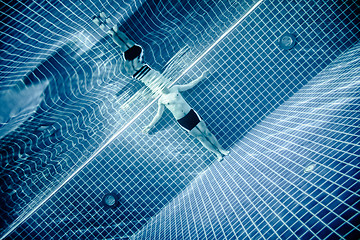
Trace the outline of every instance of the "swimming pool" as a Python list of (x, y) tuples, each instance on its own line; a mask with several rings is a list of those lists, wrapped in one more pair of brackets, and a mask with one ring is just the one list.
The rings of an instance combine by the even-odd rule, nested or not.
[[(112, 2), (100, 3), (93, 1), (88, 5), (50, 3), (15, 6), (20, 12), (13, 11), (6, 31), (9, 42), (4, 49), (12, 61), (4, 65), (2, 88), (9, 88), (17, 84), (19, 77), (27, 76), (29, 86), (48, 80), (50, 85), (45, 91), (39, 108), (20, 128), (1, 139), (2, 175), (4, 180), (1, 191), (6, 204), (2, 211), (5, 227), (17, 226), (8, 238), (104, 238), (185, 239), (200, 238), (275, 238), (290, 239), (296, 237), (310, 238), (317, 235), (339, 237), (355, 233), (359, 229), (351, 230), (357, 211), (358, 196), (354, 190), (358, 167), (354, 159), (359, 155), (354, 150), (358, 136), (356, 100), (357, 82), (348, 85), (332, 84), (340, 91), (345, 88), (350, 95), (336, 94), (326, 99), (335, 106), (344, 105), (354, 122), (345, 122), (338, 128), (333, 129), (341, 111), (324, 112), (315, 97), (332, 91), (325, 87), (329, 76), (351, 79), (356, 76), (358, 56), (350, 51), (331, 67), (323, 71), (333, 60), (355, 44), (359, 38), (359, 30), (356, 25), (357, 5), (307, 2), (286, 3), (265, 1), (247, 16), (204, 56), (198, 59), (226, 30), (240, 19), (256, 3), (251, 1), (193, 2), (140, 2), (119, 4)], [(196, 64), (183, 74), (178, 83), (188, 82), (206, 70), (210, 73), (209, 77), (197, 87), (185, 93), (184, 97), (200, 114), (224, 146), (233, 152), (221, 163), (214, 163), (215, 158), (193, 139), (185, 134), (167, 112), (151, 135), (141, 135), (141, 128), (149, 123), (156, 110), (150, 99), (139, 97), (132, 101), (128, 107), (122, 107), (143, 85), (123, 76), (121, 66), (121, 55), (108, 37), (88, 21), (92, 16), (104, 8), (119, 21), (127, 34), (144, 47), (146, 63), (161, 72), (168, 61), (186, 46), (186, 51), (171, 64), (171, 76), (175, 79), (198, 58)], [(294, 48), (286, 51), (279, 48), (277, 41), (284, 32), (293, 33), (298, 41)], [(120, 204), (116, 209), (106, 208), (101, 204), (102, 197), (109, 192), (118, 193)], [(34, 33), (27, 39), (20, 33), (14, 34), (13, 24), (23, 22), (23, 33)], [(305, 174), (303, 169), (315, 163), (314, 171)], [(47, 21), (50, 17), (56, 19), (54, 27)], [(40, 206), (36, 204), (48, 196), (52, 196)], [(332, 205), (354, 206), (349, 210)], [(327, 160), (328, 154), (338, 165)], [(332, 176), (345, 180), (337, 182)], [(348, 69), (339, 73), (336, 68)], [(24, 41), (19, 51), (19, 40)], [(121, 97), (115, 95), (122, 90)]]

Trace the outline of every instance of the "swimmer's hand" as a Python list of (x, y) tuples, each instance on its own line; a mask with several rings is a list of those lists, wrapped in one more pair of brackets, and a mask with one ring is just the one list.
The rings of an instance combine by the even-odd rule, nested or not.
[(190, 83), (186, 85), (183, 86), (187, 86), (180, 91), (185, 91), (192, 88), (193, 87), (199, 83), (205, 78), (206, 78), (208, 72), (206, 71), (202, 73), (201, 76), (196, 79)]
[(152, 127), (153, 126), (147, 125), (149, 126), (144, 127), (142, 131), (142, 133), (147, 134), (148, 134)]
[(200, 78), (201, 80), (205, 78), (206, 76), (207, 78), (208, 72), (209, 71), (205, 71), (201, 74)]

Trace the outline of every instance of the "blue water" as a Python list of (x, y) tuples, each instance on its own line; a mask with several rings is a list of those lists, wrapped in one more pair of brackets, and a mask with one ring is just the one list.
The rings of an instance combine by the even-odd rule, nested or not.
[[(195, 88), (184, 93), (184, 97), (206, 122), (224, 147), (233, 151), (223, 164), (214, 163), (215, 157), (181, 129), (167, 111), (150, 135), (141, 135), (141, 129), (150, 122), (156, 111), (156, 104), (151, 105), (139, 117), (133, 118), (153, 100), (139, 96), (125, 109), (126, 94), (135, 95), (145, 86), (123, 75), (121, 54), (108, 36), (88, 20), (102, 9), (112, 16), (112, 20), (121, 24), (120, 28), (144, 47), (146, 62), (156, 70), (163, 71), (168, 61), (179, 51), (187, 46), (190, 50), (174, 64), (174, 79), (251, 7), (252, 1), (194, 2), (163, 1), (157, 4), (151, 2), (105, 3), (92, 1), (88, 3), (35, 3), (14, 5), (20, 12), (7, 10), (8, 24), (4, 27), (3, 48), (4, 58), (12, 60), (7, 63), (3, 60), (1, 90), (9, 91), (19, 85), (19, 75), (28, 88), (49, 82), (38, 108), (26, 118), (21, 126), (1, 139), (1, 198), (6, 204), (1, 207), (1, 228), (17, 226), (9, 238), (41, 239), (126, 238), (138, 233), (137, 237), (146, 239), (231, 238), (235, 237), (268, 239), (272, 237), (287, 239), (296, 237), (310, 238), (323, 229), (324, 222), (330, 225), (321, 235), (338, 237), (351, 233), (344, 221), (359, 226), (352, 220), (358, 210), (356, 197), (346, 204), (354, 206), (350, 212), (342, 208), (335, 211), (335, 216), (342, 216), (338, 223), (320, 220), (316, 213), (335, 208), (330, 200), (316, 205), (323, 197), (338, 197), (342, 193), (321, 194), (329, 185), (318, 184), (316, 178), (309, 179), (309, 190), (302, 201), (298, 200), (294, 206), (293, 198), (300, 198), (305, 190), (295, 192), (286, 185), (298, 186), (300, 173), (286, 175), (297, 167), (301, 173), (309, 163), (316, 163), (316, 173), (324, 179), (332, 178), (319, 165), (317, 149), (303, 153), (307, 161), (297, 163), (297, 145), (292, 146), (287, 129), (272, 131), (272, 125), (259, 132), (246, 134), (259, 123), (270, 124), (278, 108), (317, 75), (337, 57), (356, 43), (359, 38), (356, 5), (311, 2), (287, 3), (265, 1), (247, 17), (181, 78), (178, 83), (187, 83), (207, 69), (210, 76)], [(79, 172), (28, 218), (22, 221), (22, 217), (29, 213), (73, 172), (91, 157), (94, 152), (119, 130), (120, 134)], [(340, 176), (358, 178), (352, 157), (359, 156), (352, 149), (352, 140), (346, 140), (342, 151), (351, 153), (347, 163), (341, 155), (333, 157), (352, 169), (341, 171)], [(284, 32), (294, 33), (298, 44), (287, 52), (279, 48), (277, 41)], [(118, 194), (120, 205), (114, 209), (104, 207), (100, 201), (107, 192)], [(269, 158), (282, 162), (278, 155), (292, 154), (293, 161), (285, 161), (278, 166), (283, 172), (275, 174), (275, 162), (265, 159), (266, 150), (271, 153)], [(344, 182), (347, 194), (354, 193), (354, 186)], [(326, 137), (333, 149), (338, 143), (337, 138)], [(275, 202), (281, 202), (286, 210), (270, 208)], [(339, 171), (329, 163), (321, 162), (331, 172)], [(311, 146), (318, 140), (311, 139), (300, 146)], [(268, 142), (274, 143), (279, 149), (269, 151)], [(245, 218), (233, 213), (245, 208)], [(275, 191), (268, 203), (263, 196)], [(304, 219), (298, 216), (299, 207), (304, 209)], [(289, 125), (302, 119), (290, 117)], [(356, 127), (349, 132), (357, 139)], [(20, 22), (22, 31), (12, 28)], [(213, 206), (212, 201), (217, 202), (222, 209)], [(315, 200), (316, 211), (309, 206)], [(177, 210), (178, 206), (186, 206), (185, 210)], [(155, 216), (153, 224), (145, 225)], [(270, 220), (266, 214), (277, 216)], [(280, 142), (272, 142), (274, 136)], [(274, 164), (267, 168), (265, 163)], [(300, 98), (294, 104), (304, 101)], [(131, 120), (130, 126), (123, 128)]]

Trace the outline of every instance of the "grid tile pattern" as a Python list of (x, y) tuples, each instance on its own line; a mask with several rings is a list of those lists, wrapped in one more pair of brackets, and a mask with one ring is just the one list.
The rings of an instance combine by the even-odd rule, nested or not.
[[(113, 22), (119, 23), (123, 31), (144, 47), (146, 62), (156, 69), (157, 66), (170, 67), (173, 79), (214, 41), (252, 5), (252, 0), (223, 7), (227, 3), (163, 1), (156, 4), (152, 2), (130, 1), (121, 3), (117, 1), (92, 1), (88, 4), (73, 2), (44, 1), (31, 3), (19, 2), (5, 3), (3, 19), (4, 27), (2, 42), (4, 43), (3, 53), (1, 90), (12, 96), (42, 84), (49, 87), (37, 92), (40, 105), (35, 105), (31, 111), (9, 118), (2, 127), (16, 130), (11, 132), (3, 131), (1, 141), (1, 201), (7, 204), (1, 206), (0, 229), (10, 228), (23, 221), (27, 214), (32, 212), (36, 206), (72, 175), (107, 141), (151, 101), (144, 96), (134, 100), (129, 107), (124, 106), (129, 98), (143, 88), (140, 82), (133, 81), (122, 74), (122, 60), (121, 53), (109, 37), (91, 22), (91, 18), (102, 10), (111, 16)], [(178, 64), (165, 65), (182, 48), (189, 49)], [(113, 150), (116, 154), (112, 159), (122, 159), (124, 154), (133, 159), (125, 149), (126, 145)], [(185, 184), (195, 176), (190, 169), (181, 168)], [(158, 200), (163, 206), (170, 197), (164, 193), (164, 199)], [(199, 76), (200, 70), (196, 69), (191, 73)], [(139, 128), (132, 127), (132, 132), (140, 132)], [(134, 220), (130, 219), (124, 224), (130, 224)], [(212, 29), (211, 34), (203, 30)], [(147, 169), (154, 171), (151, 164)], [(134, 231), (123, 230), (126, 234)], [(219, 16), (220, 9), (225, 10)], [(121, 97), (116, 95), (122, 91)], [(155, 27), (151, 21), (156, 21)], [(103, 156), (99, 159), (109, 159)], [(153, 152), (151, 157), (156, 158)], [(200, 166), (205, 166), (201, 161)], [(160, 184), (155, 185), (162, 188)]]
[[(140, 135), (141, 128), (151, 120), (156, 106), (151, 106), (106, 148), (11, 234), (8, 239), (65, 238), (127, 238), (143, 227), (155, 214), (160, 213), (137, 237), (172, 238), (202, 237), (230, 239), (235, 236), (253, 239), (279, 237), (286, 239), (301, 236), (299, 226), (325, 223), (307, 213), (306, 217), (293, 216), (298, 210), (297, 203), (306, 205), (305, 209), (315, 209), (317, 199), (301, 197), (304, 190), (283, 187), (287, 181), (296, 187), (296, 178), (280, 178), (294, 171), (291, 164), (285, 164), (280, 175), (272, 174), (274, 170), (263, 168), (260, 160), (256, 166), (242, 160), (252, 166), (252, 171), (238, 166), (224, 174), (216, 164), (209, 168), (214, 158), (195, 141), (184, 134), (167, 113), (150, 136)], [(188, 82), (205, 70), (209, 71), (209, 78), (196, 88), (184, 94), (189, 103), (197, 110), (226, 148), (232, 149), (233, 153), (227, 164), (248, 154), (237, 146), (253, 135), (246, 133), (284, 102), (340, 54), (359, 40), (359, 30), (356, 23), (358, 7), (355, 3), (311, 2), (291, 2), (265, 1), (235, 29), (191, 69), (179, 82)], [(9, 186), (11, 179), (29, 178), (34, 171), (39, 177), (13, 184), (18, 193), (8, 192), (10, 188), (3, 188), (2, 196), (10, 197), (19, 209), (26, 205), (33, 209), (32, 199), (38, 200), (82, 162), (115, 132), (141, 111), (150, 100), (138, 99), (127, 109), (118, 110), (124, 103), (114, 101), (114, 94), (124, 88), (135, 93), (139, 83), (128, 82), (119, 69), (120, 54), (106, 36), (79, 56), (73, 53), (83, 52), (75, 40), (56, 50), (55, 60), (46, 58), (48, 62), (64, 60), (60, 65), (68, 75), (50, 83), (54, 90), (44, 93), (47, 100), (38, 111), (45, 112), (24, 126), (35, 126), (27, 136), (23, 127), (7, 136), (2, 146), (6, 146), (2, 159), (15, 165), (27, 158), (30, 174), (22, 174), (21, 167), (5, 168), (5, 176), (14, 173), (4, 186)], [(93, 6), (52, 5), (55, 12), (66, 7), (72, 15), (75, 9), (83, 14), (80, 20), (85, 22), (103, 6), (113, 15), (127, 34), (145, 48), (147, 62), (159, 70), (180, 49), (187, 44), (191, 49), (186, 58), (185, 67), (199, 55), (251, 6), (252, 2), (226, 1), (218, 3), (208, 1), (184, 4), (178, 1), (155, 4), (151, 1), (144, 3), (124, 4), (92, 2)], [(299, 41), (293, 50), (287, 51), (280, 50), (276, 43), (283, 32), (293, 32)], [(101, 197), (108, 192), (115, 192), (120, 196), (121, 204), (117, 209), (106, 209), (101, 204)], [(79, 20), (66, 19), (72, 31), (63, 35), (67, 37), (75, 32)], [(200, 189), (195, 198), (190, 198), (189, 189), (183, 191), (191, 181), (190, 190)], [(180, 217), (168, 217), (178, 213), (169, 207), (176, 209), (179, 205), (189, 210), (180, 212)], [(40, 73), (49, 68), (45, 80), (55, 73), (44, 63)], [(310, 159), (316, 159), (316, 150), (302, 153)], [(10, 73), (9, 81), (3, 81), (8, 89), (16, 77)], [(271, 207), (280, 201), (285, 202), (273, 211)], [(175, 68), (174, 79), (184, 66)], [(260, 175), (264, 171), (270, 174), (258, 179), (255, 174)], [(98, 33), (90, 26), (93, 31), (90, 35), (96, 39)], [(177, 194), (181, 194), (171, 204), (164, 208)], [(233, 214), (245, 208), (245, 215)], [(65, 81), (75, 73), (75, 81)], [(46, 128), (46, 123), (52, 121), (54, 127)], [(235, 199), (228, 198), (229, 191), (234, 193)], [(89, 77), (86, 69), (95, 69)], [(247, 186), (251, 194), (238, 186)], [(14, 147), (11, 143), (15, 138), (19, 138)], [(63, 154), (55, 158), (53, 151)], [(274, 186), (272, 177), (279, 177)], [(125, 10), (135, 14), (122, 15)], [(50, 133), (40, 136), (44, 129)], [(273, 136), (265, 131), (262, 136)], [(237, 188), (230, 187), (235, 180)], [(216, 201), (229, 203), (215, 205)], [(81, 67), (71, 71), (73, 65)], [(289, 145), (281, 144), (281, 150)], [(66, 140), (57, 142), (61, 136)], [(52, 104), (57, 97), (61, 100)], [(318, 232), (312, 229), (309, 234)], [(257, 151), (250, 156), (256, 157)], [(34, 160), (41, 156), (41, 161)], [(270, 201), (263, 201), (266, 196)]]
[[(360, 234), (360, 194), (359, 137), (360, 44), (358, 43), (313, 79), (292, 97), (255, 127), (236, 145), (226, 162), (212, 165), (209, 169), (199, 176), (175, 199), (155, 217), (132, 239), (356, 239)], [(308, 166), (314, 166), (312, 170), (308, 170)]]

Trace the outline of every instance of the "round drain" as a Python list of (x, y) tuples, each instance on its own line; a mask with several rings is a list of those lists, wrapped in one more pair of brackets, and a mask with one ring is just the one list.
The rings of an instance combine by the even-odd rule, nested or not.
[(102, 200), (103, 204), (108, 207), (116, 207), (118, 200), (116, 195), (112, 193), (107, 193), (109, 194), (105, 194)]
[(286, 34), (282, 35), (279, 41), (279, 44), (280, 48), (287, 50), (288, 50), (294, 47), (296, 43), (296, 39), (294, 35), (293, 34), (285, 33)]
[(316, 165), (314, 164), (312, 164), (310, 165), (304, 169), (304, 172), (307, 173), (312, 172), (314, 169)]

